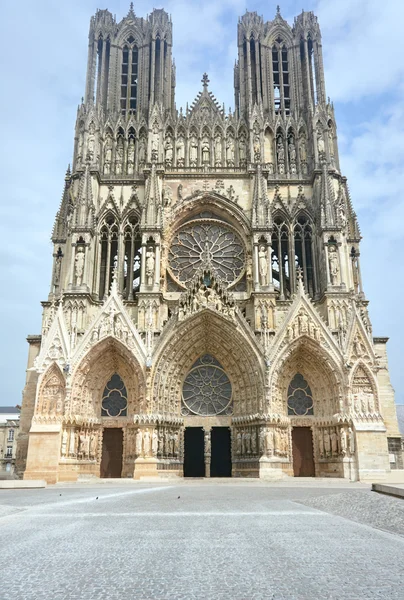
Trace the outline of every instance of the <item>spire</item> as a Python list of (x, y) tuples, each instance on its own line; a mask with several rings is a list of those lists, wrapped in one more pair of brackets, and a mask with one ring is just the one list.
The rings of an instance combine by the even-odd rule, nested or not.
[(73, 204), (70, 191), (71, 179), (70, 164), (66, 171), (64, 188), (62, 197), (58, 212), (57, 213), (52, 234), (52, 241), (55, 243), (65, 241), (67, 237), (67, 226), (68, 218), (70, 217), (73, 210)]
[(209, 81), (207, 73), (205, 72), (203, 75), (202, 80), (201, 80), (203, 84), (203, 88), (206, 93), (208, 91), (208, 87)]
[(304, 291), (303, 271), (301, 267), (300, 266), (296, 268), (297, 284), (297, 290), (299, 295), (304, 295), (305, 289)]
[(145, 189), (145, 200), (144, 209), (142, 215), (142, 226), (152, 226), (153, 228), (161, 226), (161, 215), (162, 199), (160, 190), (159, 179), (155, 162), (153, 162), (151, 166), (151, 171), (147, 179)]
[(77, 200), (76, 226), (81, 227), (92, 227), (92, 211), (94, 208), (89, 162), (87, 162), (84, 173), (80, 176), (79, 188)]
[(127, 17), (132, 18), (130, 17), (135, 18), (134, 7), (134, 6), (133, 2), (130, 2), (130, 6), (129, 11)]

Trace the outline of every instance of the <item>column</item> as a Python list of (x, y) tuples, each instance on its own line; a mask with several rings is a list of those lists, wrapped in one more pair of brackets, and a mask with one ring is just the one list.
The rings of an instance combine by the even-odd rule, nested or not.
[(210, 478), (210, 472), (211, 450), (211, 431), (212, 430), (207, 427), (205, 428), (204, 429), (204, 448), (205, 470), (205, 476), (206, 478)]
[(118, 288), (121, 292), (123, 291), (124, 279), (124, 269), (125, 247), (123, 233), (119, 231), (118, 238), (118, 246), (117, 250), (118, 254), (117, 268), (118, 272), (116, 275), (117, 276)]
[(146, 242), (142, 241), (141, 262), (141, 280), (140, 282), (141, 286), (144, 286), (146, 282), (145, 283), (146, 263)]
[(330, 282), (329, 263), (328, 246), (326, 243), (325, 248), (326, 267), (327, 281), (327, 287), (330, 286)]
[(107, 243), (107, 255), (106, 266), (105, 283), (104, 294), (104, 298), (105, 300), (109, 293), (110, 268), (111, 250), (111, 238), (109, 233)]
[(152, 40), (151, 67), (150, 76), (150, 106), (153, 106), (154, 102), (154, 90), (155, 68), (155, 47), (156, 41), (154, 37)]
[(272, 279), (272, 248), (271, 241), (267, 242), (267, 250), (268, 270), (268, 285), (272, 287), (273, 282)]
[(249, 107), (252, 107), (252, 100), (251, 79), (251, 66), (250, 45), (250, 41), (246, 40), (247, 58), (247, 87), (248, 103)]
[(131, 301), (133, 300), (133, 286), (134, 264), (135, 240), (135, 234), (133, 231), (132, 236), (130, 252), (130, 256), (128, 258), (127, 285), (127, 299)]
[(259, 268), (258, 247), (258, 242), (255, 241), (254, 244), (254, 289), (257, 290), (259, 286)]
[(74, 275), (75, 255), (75, 248), (76, 248), (75, 244), (72, 244), (71, 258), (70, 273), (70, 281), (69, 283), (70, 287), (74, 285)]
[(155, 247), (155, 277), (154, 284), (158, 289), (160, 285), (160, 244), (156, 242)]
[(93, 291), (99, 297), (100, 290), (99, 289), (100, 283), (101, 251), (101, 243), (97, 237), (95, 242), (95, 249), (94, 268), (95, 278), (94, 282), (95, 288)]

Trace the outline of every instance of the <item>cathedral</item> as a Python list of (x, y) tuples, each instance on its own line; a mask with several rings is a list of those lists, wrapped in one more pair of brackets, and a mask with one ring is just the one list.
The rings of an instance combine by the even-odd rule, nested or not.
[(77, 111), (72, 166), (68, 168), (52, 234), (53, 258), (49, 295), (43, 302), (42, 333), (28, 336), (29, 352), (17, 455), (17, 470), (25, 479), (44, 479), (49, 483), (87, 478), (252, 477), (274, 480), (290, 477), (333, 477), (367, 481), (385, 479), (400, 460), (400, 437), (387, 361), (385, 337), (373, 337), (360, 270), (360, 231), (346, 180), (340, 169), (334, 106), (326, 96), (320, 28), (314, 13), (302, 11), (289, 26), (278, 10), (269, 22), (251, 11), (238, 19), (237, 60), (234, 69), (234, 111), (227, 111), (211, 91), (207, 74), (202, 77), (200, 92), (185, 109), (176, 107), (172, 22), (166, 11), (157, 8), (144, 18), (136, 16), (132, 3), (128, 13), (120, 22), (107, 10), (99, 10), (91, 17), (85, 94)]

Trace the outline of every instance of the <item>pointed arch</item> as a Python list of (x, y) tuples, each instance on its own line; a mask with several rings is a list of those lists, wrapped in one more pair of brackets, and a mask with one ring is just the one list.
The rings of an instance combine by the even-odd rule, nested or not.
[(87, 352), (75, 369), (72, 378), (72, 386), (70, 412), (75, 417), (79, 416), (85, 420), (98, 420), (102, 415), (102, 400), (104, 390), (114, 374), (118, 374), (124, 383), (127, 393), (127, 414), (129, 418), (135, 414), (145, 410), (145, 382), (143, 370), (133, 353), (115, 338), (107, 337), (100, 341)]
[(181, 410), (181, 395), (183, 383), (188, 373), (197, 359), (207, 354), (213, 356), (222, 366), (231, 384), (233, 392), (234, 415), (252, 414), (262, 409), (264, 398), (264, 387), (263, 374), (265, 370), (262, 355), (252, 340), (242, 333), (235, 323), (226, 319), (209, 309), (205, 309), (178, 324), (175, 330), (170, 332), (169, 338), (163, 338), (154, 358), (155, 364), (152, 379), (153, 411), (179, 415)]
[(315, 244), (315, 236), (314, 225), (311, 218), (306, 211), (300, 210), (295, 217), (293, 225), (294, 247), (294, 256), (296, 268), (300, 268), (302, 271), (305, 289), (310, 297), (315, 297), (317, 290), (317, 279), (315, 259), (316, 255)]
[(352, 368), (350, 379), (351, 399), (352, 407), (355, 412), (365, 414), (372, 414), (380, 411), (378, 396), (378, 391), (375, 379), (368, 366), (363, 360), (359, 359)]
[(99, 299), (106, 296), (111, 285), (114, 267), (117, 262), (119, 229), (119, 221), (115, 212), (110, 209), (108, 209), (100, 220), (99, 231), (99, 242), (100, 246), (99, 251), (99, 291), (98, 289)]
[(39, 387), (39, 391), (36, 406), (35, 413), (43, 416), (52, 417), (60, 415), (63, 415), (65, 398), (65, 379), (59, 367), (55, 361), (48, 368), (43, 375)]

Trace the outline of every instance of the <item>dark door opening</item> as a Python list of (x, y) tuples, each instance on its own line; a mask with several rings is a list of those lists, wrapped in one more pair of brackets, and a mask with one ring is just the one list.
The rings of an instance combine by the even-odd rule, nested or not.
[(211, 431), (211, 462), (210, 473), (211, 477), (231, 477), (231, 471), (232, 467), (231, 458), (231, 435), (228, 427), (213, 427)]
[(184, 444), (184, 477), (205, 477), (204, 447), (204, 432), (202, 427), (188, 427), (185, 429)]
[(292, 443), (294, 477), (315, 477), (315, 468), (313, 454), (313, 445), (312, 432), (310, 427), (294, 427), (292, 430)]
[(122, 470), (123, 436), (123, 430), (120, 428), (106, 428), (103, 432), (102, 457), (100, 471), (100, 477), (105, 478), (120, 478)]

